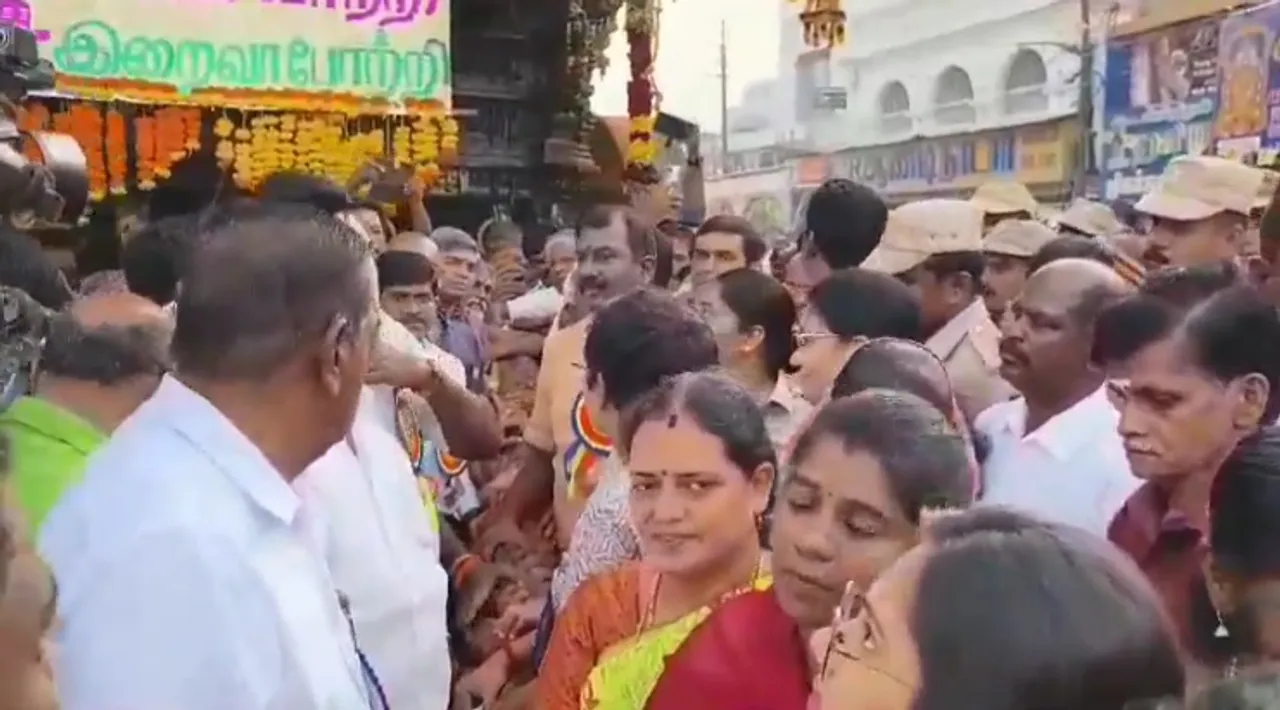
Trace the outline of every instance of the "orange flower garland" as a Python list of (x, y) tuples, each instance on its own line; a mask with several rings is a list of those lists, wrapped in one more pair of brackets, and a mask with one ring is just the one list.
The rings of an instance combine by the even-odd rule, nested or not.
[(149, 191), (156, 187), (157, 166), (156, 121), (155, 117), (145, 115), (135, 118), (134, 122), (135, 134), (134, 138), (138, 186), (140, 190)]
[(108, 179), (108, 190), (111, 195), (122, 195), (127, 194), (128, 160), (127, 129), (124, 116), (117, 110), (113, 108), (107, 111), (106, 122), (106, 159)]
[(71, 134), (74, 128), (71, 116), (68, 112), (61, 111), (53, 115), (52, 120), (52, 127), (55, 132)]
[(43, 104), (37, 103), (33, 103), (26, 106), (20, 111), (19, 118), (19, 128), (24, 131), (37, 131), (46, 129), (50, 119), (50, 114), (47, 108)]
[(71, 135), (77, 140), (85, 154), (88, 169), (90, 200), (99, 201), (106, 197), (108, 189), (108, 180), (104, 152), (104, 123), (102, 115), (95, 105), (85, 103), (74, 103), (68, 111), (72, 126)]
[(174, 164), (187, 156), (185, 145), (187, 136), (182, 109), (172, 108), (165, 108), (155, 112), (155, 173), (158, 178), (165, 179), (171, 176), (171, 169)]
[[(445, 174), (442, 165), (455, 161), (460, 147), (458, 121), (448, 117), (367, 117), (355, 128), (348, 116), (340, 113), (272, 113), (224, 115), (211, 123), (216, 143), (213, 155), (224, 170), (231, 170), (238, 185), (251, 190), (269, 173), (284, 169), (301, 170), (344, 182), (366, 161), (390, 157), (399, 166), (410, 168), (429, 186), (435, 186)], [(92, 200), (127, 194), (133, 185), (144, 192), (155, 188), (158, 182), (171, 176), (174, 165), (201, 150), (206, 111), (190, 106), (116, 108), (116, 104), (81, 101), (59, 102), (52, 112), (47, 103), (34, 100), (21, 108), (16, 119), (23, 131), (51, 130), (72, 135), (85, 153)], [(33, 141), (23, 145), (32, 160), (43, 159)]]
[(185, 137), (184, 148), (188, 155), (198, 151), (201, 147), (201, 137), (203, 122), (203, 116), (201, 110), (188, 108), (182, 110), (182, 119)]
[(628, 0), (625, 12), (625, 23), (631, 79), (627, 82), (629, 130), (624, 177), (629, 183), (652, 184), (659, 182), (657, 170), (654, 166), (657, 150), (654, 140), (656, 117), (656, 92), (653, 80), (657, 30), (657, 0)]
[[(37, 131), (46, 130), (49, 126), (51, 115), (47, 108), (41, 104), (36, 103), (26, 107), (19, 113), (19, 129), (25, 131)], [(35, 143), (30, 141), (23, 141), (23, 155), (30, 161), (38, 161), (43, 160)]]
[(115, 78), (97, 79), (58, 74), (56, 87), (65, 94), (101, 101), (113, 101), (123, 96), (134, 102), (150, 105), (203, 107), (218, 110), (231, 106), (267, 112), (287, 111), (319, 114), (340, 114), (351, 118), (374, 115), (403, 115), (415, 117), (435, 117), (447, 114), (447, 108), (438, 99), (394, 101), (351, 94), (323, 93), (295, 90), (245, 90), (206, 88), (180, 94), (173, 85)]

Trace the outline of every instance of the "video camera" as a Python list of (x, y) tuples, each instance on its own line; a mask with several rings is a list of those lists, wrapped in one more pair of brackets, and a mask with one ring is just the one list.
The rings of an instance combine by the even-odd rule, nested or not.
[(52, 314), (24, 292), (16, 288), (0, 286), (0, 412), (2, 412), (29, 389), (35, 373), (37, 363), (44, 345)]
[(18, 106), (31, 92), (52, 90), (55, 86), (55, 72), (51, 62), (39, 59), (36, 35), (32, 30), (0, 23), (0, 216), (8, 219), (19, 229), (76, 225), (84, 216), (88, 206), (89, 184), (86, 155), (71, 135), (41, 131), (22, 131), (18, 124)]

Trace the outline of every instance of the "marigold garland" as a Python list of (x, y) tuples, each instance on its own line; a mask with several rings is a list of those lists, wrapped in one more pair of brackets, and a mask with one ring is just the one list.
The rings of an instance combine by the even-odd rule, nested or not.
[[(29, 132), (47, 130), (51, 119), (51, 115), (48, 109), (41, 104), (36, 103), (26, 106), (19, 112), (18, 121), (20, 130)], [(26, 158), (30, 161), (39, 161), (43, 159), (35, 142), (26, 141), (23, 145), (23, 151)]]
[(144, 115), (134, 119), (134, 140), (138, 188), (144, 191), (153, 190), (156, 186), (157, 167), (156, 120), (154, 116)]
[(344, 183), (368, 161), (388, 158), (398, 167), (412, 167), (428, 186), (434, 185), (443, 174), (438, 162), (457, 153), (457, 124), (453, 119), (403, 118), (375, 121), (376, 127), (351, 132), (344, 114), (264, 114), (250, 117), (244, 125), (237, 125), (224, 116), (215, 123), (214, 133), (219, 139), (214, 155), (224, 167), (232, 170), (233, 179), (242, 188), (252, 190), (268, 175), (279, 170), (298, 169)]
[(112, 108), (107, 111), (106, 120), (106, 159), (108, 178), (108, 190), (111, 195), (127, 195), (128, 163), (129, 158), (126, 118), (116, 108)]
[(127, 97), (127, 102), (142, 105), (200, 107), (214, 109), (233, 107), (239, 110), (312, 113), (320, 114), (339, 113), (351, 118), (372, 115), (403, 115), (415, 117), (433, 117), (447, 114), (448, 108), (438, 99), (394, 101), (351, 94), (283, 90), (221, 89), (212, 88), (198, 89), (182, 95), (173, 85), (145, 81), (117, 79), (96, 79), (60, 74), (56, 78), (56, 88), (62, 93), (87, 99), (108, 102)]
[(656, 118), (653, 77), (655, 40), (656, 0), (627, 0), (625, 23), (627, 37), (630, 78), (628, 85), (628, 103), (629, 131), (625, 175), (628, 181), (646, 184), (657, 183), (658, 177), (655, 166), (656, 150), (653, 135)]
[(95, 105), (84, 103), (71, 104), (67, 111), (72, 127), (71, 134), (78, 142), (85, 154), (89, 180), (90, 200), (99, 201), (106, 197), (108, 189), (108, 179), (104, 151), (104, 122), (101, 114)]
[[(239, 114), (237, 120), (225, 114), (212, 120), (213, 156), (241, 187), (254, 190), (268, 174), (283, 170), (301, 170), (344, 183), (369, 160), (389, 158), (399, 167), (412, 167), (428, 187), (436, 185), (445, 174), (440, 164), (456, 160), (460, 141), (457, 121), (447, 117), (369, 117), (354, 131), (349, 116), (343, 113), (275, 113)], [(130, 167), (139, 190), (150, 190), (172, 174), (173, 166), (201, 149), (206, 112), (190, 106), (168, 106), (142, 110), (131, 118), (117, 106), (81, 101), (56, 103), (64, 108), (53, 111), (41, 101), (33, 101), (20, 108), (18, 124), (23, 131), (51, 130), (71, 134), (85, 152), (92, 200), (97, 201), (129, 192)], [(43, 159), (33, 141), (23, 144), (32, 160)]]

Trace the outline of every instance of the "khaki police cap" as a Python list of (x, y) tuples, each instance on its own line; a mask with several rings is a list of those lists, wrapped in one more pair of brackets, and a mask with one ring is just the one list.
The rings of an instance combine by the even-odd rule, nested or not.
[(1005, 220), (991, 230), (983, 240), (984, 251), (988, 253), (1025, 258), (1031, 257), (1043, 246), (1058, 237), (1058, 233), (1040, 222), (1032, 220)]
[(1107, 237), (1120, 233), (1125, 230), (1125, 226), (1107, 205), (1086, 199), (1076, 199), (1058, 218), (1058, 223), (1078, 232), (1095, 237)]
[(893, 274), (905, 273), (934, 255), (948, 253), (982, 251), (983, 213), (971, 202), (953, 199), (929, 199), (905, 204), (890, 212), (884, 233), (878, 246), (862, 264), (863, 268)]
[(979, 186), (969, 201), (986, 215), (1006, 215), (1024, 212), (1033, 216), (1038, 210), (1038, 204), (1026, 186), (1020, 183), (1006, 180), (991, 180)]
[(1156, 188), (1143, 196), (1135, 206), (1138, 211), (1156, 217), (1176, 221), (1199, 221), (1226, 212), (1248, 216), (1252, 210), (1265, 180), (1264, 171), (1227, 159), (1209, 156), (1181, 156), (1170, 163)]

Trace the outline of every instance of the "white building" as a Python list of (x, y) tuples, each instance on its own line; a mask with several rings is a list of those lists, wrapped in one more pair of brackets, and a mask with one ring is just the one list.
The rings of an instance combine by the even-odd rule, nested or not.
[(796, 4), (780, 3), (782, 38), (773, 114), (776, 135), (796, 134), (814, 156), (792, 166), (797, 177), (811, 178), (824, 172), (876, 184), (893, 201), (930, 195), (963, 194), (995, 175), (1021, 180), (1049, 201), (1059, 201), (1076, 164), (1079, 128), (1076, 116), (1079, 94), (1080, 0), (1005, 0), (983, 4), (965, 0), (861, 0), (846, 2), (848, 43), (826, 51), (805, 47)]
[(739, 104), (728, 109), (728, 140), (722, 141), (720, 135), (708, 135), (702, 143), (708, 156), (708, 168), (705, 187), (709, 214), (734, 214), (748, 218), (758, 228), (769, 231), (785, 229), (790, 221), (790, 200), (791, 170), (788, 164), (790, 152), (777, 128), (778, 118), (774, 112), (778, 90), (777, 80), (764, 80), (749, 84), (744, 91)]

